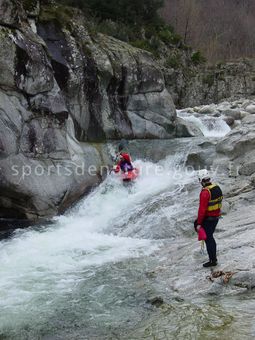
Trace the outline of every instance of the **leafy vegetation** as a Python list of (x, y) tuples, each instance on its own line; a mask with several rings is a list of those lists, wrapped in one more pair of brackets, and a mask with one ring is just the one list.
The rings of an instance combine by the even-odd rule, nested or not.
[(176, 69), (176, 68), (180, 67), (181, 63), (181, 58), (179, 54), (178, 54), (170, 56), (166, 59), (165, 66), (168, 67)]
[(191, 57), (191, 59), (194, 65), (198, 65), (202, 63), (206, 62), (206, 58), (204, 57), (200, 51), (196, 51), (198, 52), (194, 52)]
[(164, 0), (85, 0), (59, 0), (57, 1), (63, 4), (78, 7), (94, 19), (90, 21), (90, 28), (92, 32), (100, 32), (109, 35), (126, 42), (138, 48), (144, 49), (158, 56), (160, 47), (163, 43), (167, 45), (175, 45), (182, 46), (182, 40), (180, 36), (176, 34), (171, 26), (164, 23), (163, 19), (159, 16), (158, 11), (163, 5)]
[(26, 11), (33, 11), (37, 6), (37, 1), (35, 0), (23, 0), (22, 3), (23, 6)]
[[(135, 47), (146, 50), (154, 54), (155, 57), (161, 57), (163, 52), (166, 67), (176, 68), (181, 65), (181, 59), (178, 52), (165, 60), (166, 48), (176, 47), (178, 49), (189, 50), (188, 46), (184, 44), (181, 36), (176, 34), (172, 26), (165, 23), (158, 11), (164, 6), (164, 0), (74, 0), (54, 0), (60, 3), (74, 7), (78, 7), (84, 12), (88, 19), (87, 23), (91, 34), (96, 34), (100, 32), (126, 42)], [(199, 51), (192, 55), (192, 65), (198, 65), (205, 60)]]
[(164, 2), (163, 0), (84, 0), (59, 0), (57, 1), (70, 6), (78, 7), (85, 11), (89, 11), (98, 17), (103, 20), (110, 19), (114, 21), (128, 23), (133, 25), (142, 24), (149, 22), (158, 22), (160, 19), (158, 12), (159, 9), (163, 6)]
[(211, 87), (214, 83), (215, 79), (215, 75), (213, 74), (208, 74), (206, 75), (205, 75), (202, 81), (203, 81), (203, 83), (209, 87)]

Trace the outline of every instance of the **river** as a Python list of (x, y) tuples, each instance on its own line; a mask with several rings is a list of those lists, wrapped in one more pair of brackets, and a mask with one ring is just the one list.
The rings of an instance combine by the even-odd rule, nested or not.
[[(254, 296), (214, 298), (198, 297), (183, 299), (168, 291), (168, 282), (158, 282), (154, 277), (154, 270), (164, 262), (167, 255), (165, 249), (184, 242), (191, 242), (192, 230), (176, 228), (181, 218), (185, 218), (195, 208), (189, 203), (185, 205), (190, 189), (197, 181), (196, 174), (185, 167), (185, 161), (193, 142), (187, 139), (175, 154), (155, 163), (137, 159), (133, 162), (142, 172), (135, 185), (125, 187), (115, 175), (110, 175), (91, 193), (63, 216), (55, 218), (53, 225), (33, 227), (23, 230), (19, 229), (0, 242), (0, 339), (176, 339), (240, 339), (241, 335), (247, 339), (253, 335), (251, 325), (254, 318)], [(227, 126), (215, 119), (216, 124), (212, 127), (198, 119), (198, 124), (206, 137), (223, 135), (229, 131)], [(164, 308), (157, 308), (150, 303), (150, 298), (162, 294), (168, 303)], [(178, 262), (172, 267), (178, 269)], [(185, 112), (180, 114), (185, 119)]]

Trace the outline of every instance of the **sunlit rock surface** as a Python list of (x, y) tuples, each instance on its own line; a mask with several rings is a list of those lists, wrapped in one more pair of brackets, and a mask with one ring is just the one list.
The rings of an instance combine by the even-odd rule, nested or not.
[[(86, 26), (86, 21), (79, 11), (51, 4), (40, 7), (39, 1), (21, 1), (1, 0), (0, 5), (0, 72), (0, 107), (1, 111), (0, 124), (1, 179), (0, 216), (33, 220), (52, 216), (63, 211), (101, 180), (100, 166), (109, 162), (109, 156), (106, 157), (93, 146), (82, 147), (81, 142), (102, 142), (110, 139), (133, 138), (171, 138), (175, 136), (176, 130), (175, 120), (176, 112), (171, 96), (166, 89), (162, 72), (150, 53), (132, 47), (113, 38), (98, 34), (90, 34)], [(89, 175), (89, 169), (92, 164), (96, 169), (93, 175)], [(84, 170), (77, 175), (76, 170), (82, 166)]]

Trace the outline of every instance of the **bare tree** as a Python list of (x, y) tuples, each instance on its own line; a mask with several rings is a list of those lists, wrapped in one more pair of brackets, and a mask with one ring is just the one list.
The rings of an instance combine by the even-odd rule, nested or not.
[(234, 58), (255, 56), (255, 0), (165, 0), (165, 7), (162, 14), (166, 21), (172, 25), (178, 34), (182, 36), (185, 42), (193, 47), (202, 51), (210, 62), (214, 62), (220, 60), (226, 60)]

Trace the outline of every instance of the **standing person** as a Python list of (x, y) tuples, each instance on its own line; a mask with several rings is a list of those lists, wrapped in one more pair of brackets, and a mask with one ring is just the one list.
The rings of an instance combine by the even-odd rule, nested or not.
[(200, 193), (200, 200), (197, 219), (194, 224), (197, 232), (202, 225), (206, 233), (207, 237), (206, 241), (207, 252), (210, 260), (202, 265), (205, 267), (217, 266), (217, 254), (216, 243), (213, 235), (220, 216), (221, 216), (221, 209), (223, 196), (222, 192), (220, 188), (217, 184), (212, 184), (209, 173), (206, 169), (204, 169), (199, 171), (198, 175), (199, 181), (203, 187)]

